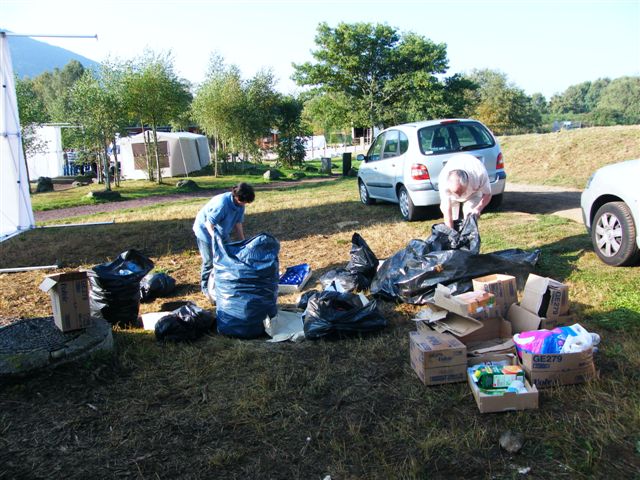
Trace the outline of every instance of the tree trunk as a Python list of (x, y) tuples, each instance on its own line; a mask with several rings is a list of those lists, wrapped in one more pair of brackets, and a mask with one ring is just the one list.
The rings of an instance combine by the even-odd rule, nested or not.
[(120, 188), (120, 171), (118, 163), (117, 148), (116, 142), (116, 138), (114, 135), (113, 142), (113, 150), (115, 169), (115, 183), (116, 187)]
[(106, 137), (103, 141), (103, 160), (105, 180), (105, 190), (109, 191), (111, 190), (110, 171), (110, 165), (108, 151), (108, 145)]
[(154, 145), (157, 173), (157, 183), (162, 185), (162, 175), (161, 171), (160, 158), (158, 146), (157, 133), (157, 127), (155, 123), (152, 124), (153, 138)]
[(214, 134), (214, 177), (217, 178), (218, 176), (218, 139), (217, 130)]
[(147, 170), (148, 180), (152, 182), (154, 181), (154, 175), (149, 153), (150, 151), (150, 140), (147, 135), (147, 133), (144, 129), (144, 123), (141, 122), (142, 128), (143, 139), (145, 146), (145, 157)]

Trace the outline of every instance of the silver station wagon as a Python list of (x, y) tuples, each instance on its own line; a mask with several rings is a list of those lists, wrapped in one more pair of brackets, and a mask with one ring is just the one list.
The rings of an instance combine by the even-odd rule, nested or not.
[(503, 157), (498, 141), (488, 128), (478, 121), (469, 119), (445, 119), (410, 123), (391, 127), (384, 130), (377, 136), (366, 155), (358, 155), (357, 159), (362, 161), (358, 174), (358, 187), (362, 204), (371, 205), (378, 199), (399, 204), (401, 214), (405, 220), (412, 221), (420, 218), (423, 207), (440, 205), (438, 177), (442, 168), (452, 156), (460, 152), (470, 153), (483, 162), (488, 172), (493, 197), (492, 206), (500, 205), (506, 182)]

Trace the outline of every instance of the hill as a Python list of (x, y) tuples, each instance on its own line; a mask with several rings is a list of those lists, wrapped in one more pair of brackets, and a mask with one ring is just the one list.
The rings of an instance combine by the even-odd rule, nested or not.
[(630, 159), (640, 158), (640, 124), (630, 126), (596, 127), (542, 134), (531, 134), (512, 136), (503, 136), (498, 138), (503, 150), (508, 182), (546, 185), (566, 186), (583, 189), (589, 177), (595, 170), (604, 165)]
[(32, 78), (46, 71), (52, 71), (56, 68), (62, 69), (70, 60), (77, 60), (86, 68), (90, 68), (97, 67), (98, 63), (95, 61), (66, 49), (48, 44), (28, 37), (9, 37), (9, 45), (13, 63), (14, 72), (19, 78), (30, 77)]

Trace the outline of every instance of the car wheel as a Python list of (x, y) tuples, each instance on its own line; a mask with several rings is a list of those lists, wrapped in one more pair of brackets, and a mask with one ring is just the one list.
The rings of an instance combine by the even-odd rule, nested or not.
[(363, 204), (367, 205), (371, 205), (376, 203), (375, 199), (372, 199), (369, 194), (368, 190), (366, 186), (362, 180), (359, 180), (359, 189), (360, 199)]
[(622, 266), (634, 263), (640, 258), (640, 253), (635, 241), (637, 233), (629, 207), (623, 202), (610, 202), (599, 208), (593, 220), (591, 230), (591, 237), (595, 252), (605, 264), (615, 266)]
[(405, 187), (403, 186), (399, 188), (398, 196), (399, 206), (402, 217), (407, 221), (411, 222), (417, 220), (419, 215), (419, 209), (415, 207)]
[(487, 208), (491, 210), (495, 210), (499, 208), (501, 206), (503, 199), (503, 194), (499, 194), (497, 195), (493, 195), (488, 205), (487, 204)]

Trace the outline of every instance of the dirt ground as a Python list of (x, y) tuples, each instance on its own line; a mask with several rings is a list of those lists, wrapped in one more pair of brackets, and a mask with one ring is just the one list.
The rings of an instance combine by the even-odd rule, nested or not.
[[(501, 210), (506, 211), (516, 211), (533, 214), (555, 214), (582, 223), (580, 208), (580, 190), (563, 187), (517, 184), (507, 183)], [(199, 191), (149, 197), (118, 202), (83, 206), (47, 211), (34, 212), (36, 222), (42, 222), (91, 214), (141, 207), (158, 203), (183, 200), (196, 197), (207, 198), (227, 190), (204, 189)], [(289, 186), (294, 182), (274, 182), (268, 185), (255, 185), (256, 190), (267, 189), (274, 189)], [(301, 180), (300, 183), (328, 181), (327, 178), (315, 179)]]

